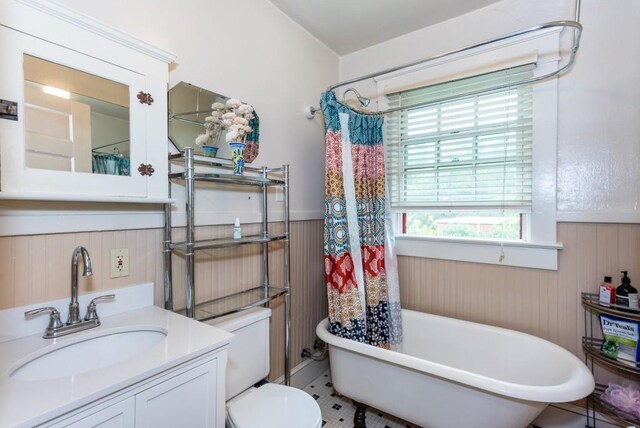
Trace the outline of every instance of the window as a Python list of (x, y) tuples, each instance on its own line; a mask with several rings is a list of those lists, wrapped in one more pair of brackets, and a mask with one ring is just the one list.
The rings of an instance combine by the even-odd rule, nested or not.
[[(557, 240), (556, 180), (557, 170), (558, 105), (558, 79), (553, 78), (540, 81), (530, 86), (511, 90), (491, 91), (486, 89), (530, 77), (539, 77), (558, 69), (561, 64), (560, 31), (551, 31), (479, 48), (470, 54), (455, 55), (446, 60), (379, 78), (376, 83), (378, 93), (387, 95), (380, 103), (382, 108), (400, 107), (401, 111), (385, 115), (388, 188), (396, 239), (397, 255), (555, 270), (558, 265), (558, 251), (563, 247)], [(448, 82), (415, 89), (422, 82), (444, 82)]]
[(388, 95), (389, 107), (408, 107), (388, 117), (386, 129), (387, 165), (391, 208), (400, 215), (401, 232), (413, 235), (465, 238), (495, 239), (516, 241), (529, 239), (528, 217), (532, 204), (533, 92), (531, 86), (494, 91), (486, 90), (533, 77), (534, 65), (526, 65)]

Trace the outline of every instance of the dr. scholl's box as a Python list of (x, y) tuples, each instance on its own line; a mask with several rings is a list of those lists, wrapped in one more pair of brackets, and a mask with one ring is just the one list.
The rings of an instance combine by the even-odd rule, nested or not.
[(601, 350), (604, 355), (615, 359), (624, 364), (635, 367), (640, 358), (638, 343), (640, 338), (640, 323), (615, 316), (606, 314), (600, 314), (599, 316), (604, 338)]

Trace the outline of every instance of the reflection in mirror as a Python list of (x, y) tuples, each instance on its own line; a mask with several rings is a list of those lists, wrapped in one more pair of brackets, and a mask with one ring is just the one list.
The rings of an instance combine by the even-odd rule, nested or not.
[(30, 168), (116, 175), (130, 175), (129, 89), (126, 85), (32, 56), (23, 54), (24, 80), (25, 150), (26, 166)]
[[(216, 102), (225, 103), (229, 98), (219, 94), (197, 87), (185, 82), (181, 82), (169, 90), (169, 137), (178, 150), (183, 151), (185, 147), (193, 147), (197, 154), (203, 154), (202, 147), (195, 144), (196, 137), (204, 132), (203, 124), (206, 117), (210, 115), (211, 111), (211, 105)], [(217, 141), (210, 142), (211, 145), (218, 147), (224, 140), (224, 136), (222, 132), (218, 137)]]
[[(203, 148), (195, 143), (197, 137), (204, 132), (204, 122), (206, 117), (211, 115), (213, 103), (225, 103), (230, 98), (185, 82), (181, 82), (169, 90), (169, 137), (178, 150), (183, 151), (185, 147), (193, 147), (196, 154), (211, 156), (203, 151)], [(249, 124), (253, 130), (245, 140), (246, 146), (244, 158), (245, 163), (250, 163), (255, 159), (258, 153), (259, 133), (259, 120), (256, 112), (254, 111), (255, 118)], [(218, 158), (230, 158), (230, 150), (227, 144), (223, 144), (225, 140), (225, 132), (223, 131), (217, 137), (216, 141), (208, 141), (207, 144), (219, 147), (219, 151), (214, 156)]]

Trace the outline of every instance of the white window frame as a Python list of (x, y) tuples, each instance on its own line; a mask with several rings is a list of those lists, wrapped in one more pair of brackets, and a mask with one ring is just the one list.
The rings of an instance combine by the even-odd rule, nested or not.
[[(533, 85), (533, 170), (532, 207), (528, 219), (528, 230), (524, 235), (529, 237), (528, 241), (507, 241), (465, 238), (429, 237), (402, 235), (398, 216), (393, 215), (396, 238), (396, 250), (399, 255), (534, 268), (557, 270), (558, 260), (557, 251), (561, 249), (563, 244), (556, 242), (556, 186), (557, 164), (558, 83), (556, 77)], [(471, 53), (464, 53), (422, 66), (388, 75), (376, 82), (380, 100), (386, 94), (445, 81), (472, 76), (533, 62), (538, 63), (533, 76), (543, 75), (557, 69), (560, 62), (560, 29), (550, 29), (481, 48)], [(381, 110), (387, 107), (383, 100), (378, 106)]]

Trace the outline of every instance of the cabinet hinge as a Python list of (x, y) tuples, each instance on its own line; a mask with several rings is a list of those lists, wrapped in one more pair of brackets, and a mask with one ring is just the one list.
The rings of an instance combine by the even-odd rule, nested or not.
[(145, 93), (141, 91), (140, 91), (137, 96), (138, 99), (141, 104), (146, 104), (151, 105), (155, 101), (154, 100), (150, 93)]
[(145, 176), (145, 175), (152, 176), (152, 175), (155, 171), (151, 164), (144, 164), (142, 162), (138, 168), (140, 175)]
[(17, 121), (18, 119), (17, 104), (16, 102), (0, 99), (0, 118), (5, 119)]

